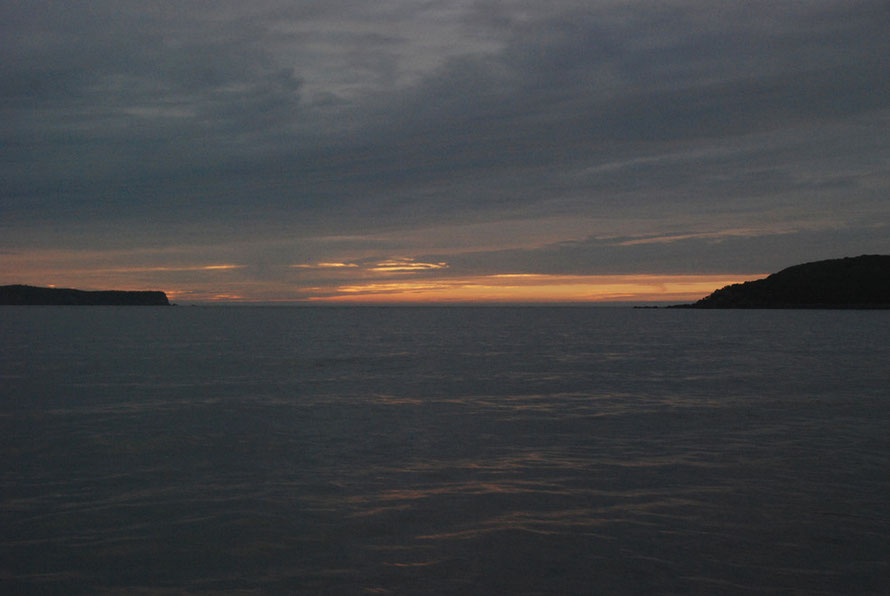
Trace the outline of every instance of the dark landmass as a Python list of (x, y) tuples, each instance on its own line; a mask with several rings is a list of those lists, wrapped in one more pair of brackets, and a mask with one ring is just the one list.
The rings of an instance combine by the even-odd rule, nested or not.
[(857, 257), (827, 260), (793, 266), (773, 274), (764, 279), (727, 286), (692, 304), (672, 306), (671, 308), (758, 308), (787, 309), (821, 308), (828, 309), (890, 309), (890, 255), (864, 255)]
[(38, 287), (23, 285), (0, 286), (0, 305), (114, 305), (137, 306), (170, 306), (167, 295), (162, 291), (86, 291), (73, 289), (51, 288)]

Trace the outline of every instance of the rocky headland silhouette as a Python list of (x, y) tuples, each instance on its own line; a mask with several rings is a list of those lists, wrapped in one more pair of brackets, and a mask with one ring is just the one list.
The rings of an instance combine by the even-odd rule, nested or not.
[(170, 302), (163, 291), (124, 291), (120, 290), (100, 291), (90, 291), (62, 288), (39, 287), (24, 285), (8, 285), (0, 287), (0, 305), (86, 305), (139, 306), (169, 306)]
[(890, 255), (863, 255), (856, 257), (850, 257), (812, 262), (789, 267), (762, 279), (727, 286), (692, 304), (677, 305), (670, 308), (728, 309), (767, 309), (890, 309)]

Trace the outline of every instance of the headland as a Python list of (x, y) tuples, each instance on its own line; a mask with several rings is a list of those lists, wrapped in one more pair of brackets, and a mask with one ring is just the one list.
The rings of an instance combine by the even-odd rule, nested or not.
[(864, 255), (856, 257), (850, 257), (812, 262), (789, 267), (762, 279), (727, 286), (692, 304), (678, 305), (669, 308), (728, 309), (890, 309), (890, 255)]
[(92, 305), (115, 306), (169, 306), (170, 302), (163, 291), (124, 291), (120, 290), (98, 291), (90, 291), (62, 288), (39, 287), (24, 285), (8, 285), (0, 287), (0, 305), (74, 305), (79, 306)]

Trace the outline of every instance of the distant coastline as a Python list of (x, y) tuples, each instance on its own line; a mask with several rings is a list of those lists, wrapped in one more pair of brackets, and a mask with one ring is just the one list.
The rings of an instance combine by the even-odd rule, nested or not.
[(124, 291), (120, 290), (98, 291), (88, 291), (64, 288), (52, 288), (21, 285), (0, 286), (0, 305), (60, 305), (83, 306), (101, 305), (112, 306), (171, 306), (164, 291)]
[(675, 305), (668, 308), (721, 309), (890, 309), (890, 255), (863, 255), (861, 256), (819, 261), (792, 266), (762, 279), (727, 286), (692, 304)]

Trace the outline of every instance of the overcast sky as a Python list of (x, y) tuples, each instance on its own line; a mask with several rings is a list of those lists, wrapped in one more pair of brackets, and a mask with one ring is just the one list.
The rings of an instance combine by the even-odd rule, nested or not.
[(406, 290), (419, 297), (504, 298), (516, 286), (561, 299), (618, 298), (634, 294), (627, 284), (654, 279), (654, 294), (708, 293), (719, 282), (768, 273), (799, 262), (890, 251), (890, 7), (886, 0), (731, 1), (461, 0), (44, 1), (6, 0), (0, 6), (0, 283), (162, 289), (183, 300), (222, 297), (263, 300), (402, 296)]

